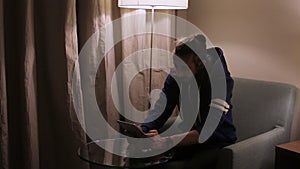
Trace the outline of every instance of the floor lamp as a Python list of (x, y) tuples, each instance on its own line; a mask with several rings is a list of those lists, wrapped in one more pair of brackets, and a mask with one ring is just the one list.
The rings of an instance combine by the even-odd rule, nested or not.
[(188, 0), (118, 0), (118, 5), (120, 8), (124, 8), (143, 9), (151, 9), (151, 29), (150, 48), (150, 70), (149, 89), (149, 96), (152, 89), (151, 83), (152, 79), (152, 55), (153, 39), (153, 35), (154, 15), (154, 10), (157, 9), (167, 9), (171, 10), (180, 9), (187, 9), (188, 7)]

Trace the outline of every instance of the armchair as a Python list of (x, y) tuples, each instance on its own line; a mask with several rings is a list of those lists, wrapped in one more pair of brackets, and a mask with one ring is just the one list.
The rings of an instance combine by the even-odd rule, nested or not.
[(275, 152), (275, 145), (290, 141), (290, 133), (294, 109), (296, 93), (296, 88), (288, 84), (279, 83), (237, 78), (235, 78), (235, 84), (232, 98), (234, 123), (237, 129), (237, 134), (238, 140), (235, 144), (225, 147), (220, 151), (217, 164), (217, 169), (269, 169), (274, 168)]

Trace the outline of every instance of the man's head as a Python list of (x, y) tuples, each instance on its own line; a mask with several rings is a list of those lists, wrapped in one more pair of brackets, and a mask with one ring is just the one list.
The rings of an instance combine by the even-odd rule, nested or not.
[[(174, 53), (177, 57), (174, 57), (174, 64), (176, 71), (176, 75), (180, 77), (183, 77), (190, 78), (188, 72), (188, 67), (194, 76), (195, 75), (204, 68), (204, 66), (200, 58), (202, 58), (206, 56), (206, 38), (202, 35), (198, 34), (184, 39), (177, 42), (176, 47)], [(182, 61), (178, 60), (181, 59)]]

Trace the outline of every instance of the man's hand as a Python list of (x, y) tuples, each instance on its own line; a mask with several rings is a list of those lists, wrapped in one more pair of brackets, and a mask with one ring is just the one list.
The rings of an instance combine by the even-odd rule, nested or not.
[(158, 135), (158, 131), (156, 130), (151, 130), (147, 133), (146, 134), (147, 137), (152, 137)]
[(168, 145), (173, 143), (167, 142), (170, 141), (170, 137), (169, 139), (166, 137), (161, 137), (158, 132), (157, 130), (150, 130), (146, 135), (148, 139), (141, 139), (140, 141), (138, 140), (134, 142), (132, 139), (128, 139), (129, 144), (136, 149), (151, 151), (159, 150), (167, 147), (171, 145)]
[(146, 132), (147, 137), (151, 139), (150, 140), (148, 144), (149, 148), (151, 148), (153, 150), (157, 150), (165, 148), (168, 146), (171, 146), (173, 143), (172, 139), (169, 137), (161, 137), (158, 132), (157, 130), (150, 130), (147, 134)]

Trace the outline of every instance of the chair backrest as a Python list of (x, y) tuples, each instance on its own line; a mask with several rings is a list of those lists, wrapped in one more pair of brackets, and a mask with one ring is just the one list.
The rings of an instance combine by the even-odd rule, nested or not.
[(238, 141), (243, 140), (270, 130), (277, 126), (281, 126), (285, 128), (288, 136), (290, 136), (290, 132), (294, 109), (295, 100), (296, 94), (296, 88), (292, 85), (274, 82), (261, 81), (255, 80), (238, 78), (234, 78), (235, 84), (234, 86), (232, 102), (233, 106), (233, 117), (234, 123), (237, 129), (237, 133)]

